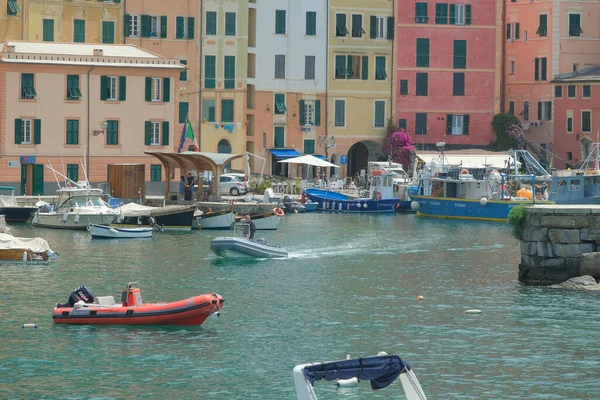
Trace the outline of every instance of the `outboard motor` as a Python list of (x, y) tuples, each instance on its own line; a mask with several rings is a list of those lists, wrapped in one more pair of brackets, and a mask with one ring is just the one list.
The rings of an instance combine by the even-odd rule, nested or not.
[(74, 307), (74, 304), (80, 301), (90, 304), (94, 302), (95, 295), (93, 291), (86, 286), (82, 286), (73, 290), (70, 295), (67, 303), (63, 304), (57, 304), (57, 308), (64, 307)]
[(292, 212), (296, 211), (294, 209), (293, 201), (290, 197), (286, 195), (283, 199), (283, 207), (285, 212)]

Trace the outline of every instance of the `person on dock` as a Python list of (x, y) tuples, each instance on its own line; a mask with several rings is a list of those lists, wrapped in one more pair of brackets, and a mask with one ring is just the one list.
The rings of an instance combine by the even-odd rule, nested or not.
[(245, 221), (248, 226), (248, 231), (246, 235), (246, 236), (249, 240), (253, 240), (256, 229), (256, 227), (253, 221), (251, 221), (251, 219), (249, 215), (246, 215), (245, 217)]

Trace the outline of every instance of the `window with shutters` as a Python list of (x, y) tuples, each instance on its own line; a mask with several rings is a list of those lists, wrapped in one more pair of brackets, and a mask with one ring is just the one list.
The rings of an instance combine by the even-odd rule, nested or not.
[(216, 103), (215, 99), (203, 99), (202, 102), (202, 115), (203, 121), (210, 122), (215, 122), (215, 111)]
[(213, 89), (216, 88), (216, 56), (212, 55), (205, 56), (204, 81), (204, 87)]
[(273, 113), (278, 114), (285, 114), (287, 110), (285, 103), (285, 94), (280, 93), (276, 93), (274, 96), (275, 112)]
[(274, 127), (274, 147), (277, 148), (281, 148), (285, 147), (285, 129), (286, 128), (277, 126), (278, 127)]
[(161, 164), (151, 164), (150, 167), (150, 181), (155, 182), (161, 182), (162, 180), (162, 168)]
[(286, 34), (286, 10), (276, 10), (275, 13), (275, 34)]
[(516, 61), (514, 60), (510, 60), (509, 62), (509, 66), (508, 70), (509, 75), (514, 75), (516, 72)]
[(521, 114), (523, 115), (523, 119), (524, 121), (528, 121), (529, 119), (529, 114), (530, 102), (528, 101), (524, 101), (524, 108)]
[(400, 80), (400, 94), (403, 95), (408, 95), (408, 80)]
[(543, 37), (547, 36), (548, 28), (547, 22), (548, 18), (547, 14), (540, 14), (539, 17), (539, 24), (536, 33), (538, 36)]
[(429, 67), (430, 40), (427, 38), (416, 38), (416, 67)]
[(32, 144), (32, 134), (33, 120), (31, 119), (22, 119), (21, 122), (21, 144)]
[[(185, 69), (180, 72), (179, 80), (182, 81), (187, 81), (187, 67)], [(187, 66), (187, 61), (188, 60), (180, 60), (180, 63), (183, 65)]]
[(428, 73), (417, 73), (416, 76), (416, 96), (427, 96), (428, 94)]
[(67, 174), (67, 178), (74, 182), (78, 182), (79, 172), (79, 164), (67, 164), (67, 168), (66, 170)]
[(591, 96), (591, 86), (589, 85), (583, 85), (582, 90), (582, 98), (590, 98)]
[(376, 34), (375, 38), (378, 39), (386, 39), (387, 29), (387, 18), (384, 16), (376, 16)]
[(461, 5), (457, 4), (455, 6), (455, 25), (465, 25), (465, 5)]
[(428, 21), (428, 4), (423, 2), (418, 2), (416, 3), (415, 4), (415, 23), (427, 23)]
[(448, 24), (448, 4), (446, 3), (436, 3), (436, 7), (435, 22), (437, 24)]
[(453, 73), (453, 96), (464, 96), (465, 94), (465, 73)]
[(562, 91), (563, 87), (561, 86), (555, 86), (554, 95), (555, 98), (562, 98)]
[(552, 102), (548, 101), (549, 102), (538, 102), (538, 119), (542, 121), (547, 121), (552, 119)]
[(352, 37), (357, 38), (361, 38), (363, 34), (367, 33), (364, 30), (362, 25), (363, 17), (361, 14), (352, 14)]
[(315, 63), (316, 57), (314, 56), (305, 56), (305, 79), (308, 80), (314, 80), (316, 75), (315, 67)]
[(224, 56), (224, 89), (235, 89), (235, 60), (236, 60), (235, 56)]
[(427, 134), (427, 113), (416, 113), (415, 116), (415, 134), (419, 135), (423, 135)]
[(275, 55), (275, 79), (285, 79), (285, 55)]
[(591, 128), (592, 124), (591, 123), (591, 111), (582, 111), (582, 132), (587, 132), (587, 133), (591, 132)]
[(334, 125), (337, 127), (344, 127), (346, 122), (345, 117), (346, 105), (346, 101), (344, 100), (335, 100), (334, 105), (334, 116), (335, 114)]
[(156, 146), (157, 145), (161, 145), (161, 125), (162, 125), (160, 121), (151, 121), (150, 140), (150, 145)]
[(304, 103), (304, 123), (301, 125), (314, 125), (315, 123), (315, 101), (313, 100), (305, 100)]
[(114, 76), (110, 76), (106, 77), (106, 100), (113, 101), (119, 100), (118, 99), (118, 77)]
[(346, 74), (346, 64), (347, 56), (343, 55), (336, 55), (335, 58), (335, 79), (346, 79), (347, 75)]
[(139, 37), (140, 35), (140, 25), (139, 20), (140, 22), (140, 16), (138, 15), (130, 15), (129, 20), (129, 31), (128, 33), (130, 37)]
[(79, 120), (72, 120), (70, 119), (66, 121), (66, 144), (69, 145), (77, 145), (79, 142)]
[(509, 101), (509, 109), (507, 114), (511, 116), (514, 116), (515, 114), (515, 102), (513, 101)]
[(77, 100), (81, 98), (82, 96), (79, 85), (79, 75), (67, 75), (67, 100)]
[(234, 100), (221, 100), (221, 122), (234, 122)]
[(407, 130), (407, 120), (405, 119), (399, 119), (398, 122), (398, 127), (401, 129)]
[(161, 18), (158, 16), (150, 16), (150, 28), (149, 37), (160, 37), (161, 22)]
[(7, 0), (7, 15), (10, 16), (17, 16), (20, 11), (20, 9), (18, 5), (17, 0)]
[(568, 14), (569, 18), (569, 36), (572, 37), (579, 37), (583, 33), (581, 25), (581, 14), (577, 13), (578, 14), (570, 13)]
[(374, 127), (385, 127), (385, 108), (386, 102), (384, 101), (375, 101), (374, 104)]
[(179, 103), (179, 107), (178, 116), (179, 114), (178, 122), (182, 124), (186, 123), (188, 117), (189, 111), (189, 102), (180, 101)]
[(537, 56), (534, 60), (534, 80), (537, 81), (546, 81), (547, 79), (547, 57), (543, 57), (539, 58)]
[(303, 154), (315, 154), (315, 140), (304, 140), (304, 150)]
[(85, 43), (86, 41), (86, 37), (85, 33), (86, 29), (86, 21), (84, 20), (78, 19), (74, 19), (73, 22), (73, 28), (74, 34), (73, 41), (76, 43)]
[(312, 11), (307, 11), (306, 14), (306, 35), (316, 35), (316, 12)]
[(345, 14), (340, 13), (336, 14), (336, 37), (343, 37), (347, 36), (348, 32), (346, 21), (347, 16), (346, 15), (346, 14)]
[(206, 14), (206, 35), (216, 35), (217, 33), (217, 13), (213, 11), (207, 11)]
[[(375, 58), (376, 63), (375, 74), (375, 79), (378, 80), (386, 80), (387, 78), (386, 65), (386, 57), (384, 56), (378, 56), (376, 57)], [(356, 56), (357, 59), (360, 60), (360, 57)]]
[(21, 99), (33, 99), (38, 95), (35, 89), (34, 80), (34, 74), (26, 73), (21, 73)]
[(236, 13), (232, 12), (226, 12), (225, 15), (225, 35), (228, 36), (235, 36), (236, 34)]
[(102, 43), (105, 44), (114, 44), (115, 42), (115, 23), (111, 21), (103, 21), (102, 24)]
[(463, 116), (461, 115), (452, 115), (451, 128), (451, 134), (454, 135), (462, 135), (463, 133)]
[(576, 86), (574, 85), (568, 85), (568, 98), (576, 98)]
[(158, 102), (162, 101), (162, 78), (154, 78), (153, 76), (151, 86), (151, 101), (154, 102)]
[(567, 120), (566, 118), (567, 128), (566, 126), (567, 133), (572, 133), (573, 131), (573, 111), (571, 110), (567, 110)]
[(54, 20), (52, 19), (43, 19), (43, 41), (46, 42), (53, 42), (54, 40)]
[(467, 44), (466, 40), (454, 40), (453, 57), (453, 68), (462, 69), (466, 68), (467, 60)]
[(106, 144), (109, 145), (118, 145), (119, 143), (119, 138), (118, 140), (119, 132), (119, 121), (117, 120), (107, 120), (106, 137)]

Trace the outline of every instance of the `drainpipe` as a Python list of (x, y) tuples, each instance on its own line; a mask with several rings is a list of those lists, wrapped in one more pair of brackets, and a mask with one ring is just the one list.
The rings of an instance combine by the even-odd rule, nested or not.
[(88, 127), (87, 132), (87, 141), (86, 158), (87, 160), (85, 164), (86, 170), (86, 175), (90, 180), (89, 175), (90, 153), (91, 127), (90, 114), (91, 116), (91, 105), (90, 82), (90, 74), (94, 69), (94, 65), (87, 71), (87, 123)]
[(199, 39), (197, 47), (198, 49), (198, 53), (197, 68), (198, 72), (197, 89), (198, 98), (197, 105), (199, 118), (198, 121), (198, 137), (199, 135), (198, 142), (199, 146), (201, 146), (202, 140), (202, 128), (203, 124), (202, 105), (202, 92), (203, 56), (203, 0), (199, 0), (199, 16), (198, 20), (199, 32)]
[(21, 20), (22, 18), (22, 36), (21, 40), (25, 41), (25, 20), (26, 16), (25, 7), (25, 0), (22, 0), (21, 15), (22, 15)]
[(502, 14), (500, 19), (503, 21), (501, 27), (502, 33), (500, 42), (502, 47), (502, 62), (500, 70), (501, 71), (500, 84), (500, 113), (504, 113), (505, 107), (505, 96), (506, 94), (505, 83), (506, 45), (506, 23), (504, 23), (505, 19), (506, 11), (506, 2), (502, 2)]
[(123, 0), (123, 12), (121, 16), (121, 20), (123, 25), (121, 31), (122, 36), (123, 34), (123, 43), (124, 45), (126, 41), (125, 34), (125, 25), (127, 22), (125, 19), (126, 12), (127, 6), (127, 0)]
[(396, 72), (394, 69), (395, 54), (396, 52), (395, 43), (395, 39), (398, 33), (396, 30), (396, 21), (395, 17), (396, 1), (398, 0), (393, 0), (392, 5), (392, 12), (393, 10), (392, 16), (394, 23), (394, 32), (392, 40), (392, 51), (390, 77), (391, 90), (390, 107), (390, 118), (394, 123), (395, 114), (394, 116), (395, 92), (395, 80)]
[(326, 64), (325, 69), (326, 73), (325, 84), (325, 119), (324, 117), (325, 125), (325, 136), (328, 136), (328, 92), (329, 70), (328, 66), (330, 53), (329, 55), (329, 24), (330, 12), (329, 14), (330, 6), (329, 2), (331, 1), (327, 0), (327, 7), (326, 30), (327, 33), (326, 38)]

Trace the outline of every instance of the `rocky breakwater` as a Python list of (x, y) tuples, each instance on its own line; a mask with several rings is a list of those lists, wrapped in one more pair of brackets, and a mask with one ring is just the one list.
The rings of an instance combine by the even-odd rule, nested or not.
[(519, 266), (519, 281), (530, 284), (549, 285), (560, 283), (571, 278), (588, 275), (600, 280), (600, 206), (544, 205), (524, 208), (520, 229), (521, 262)]

